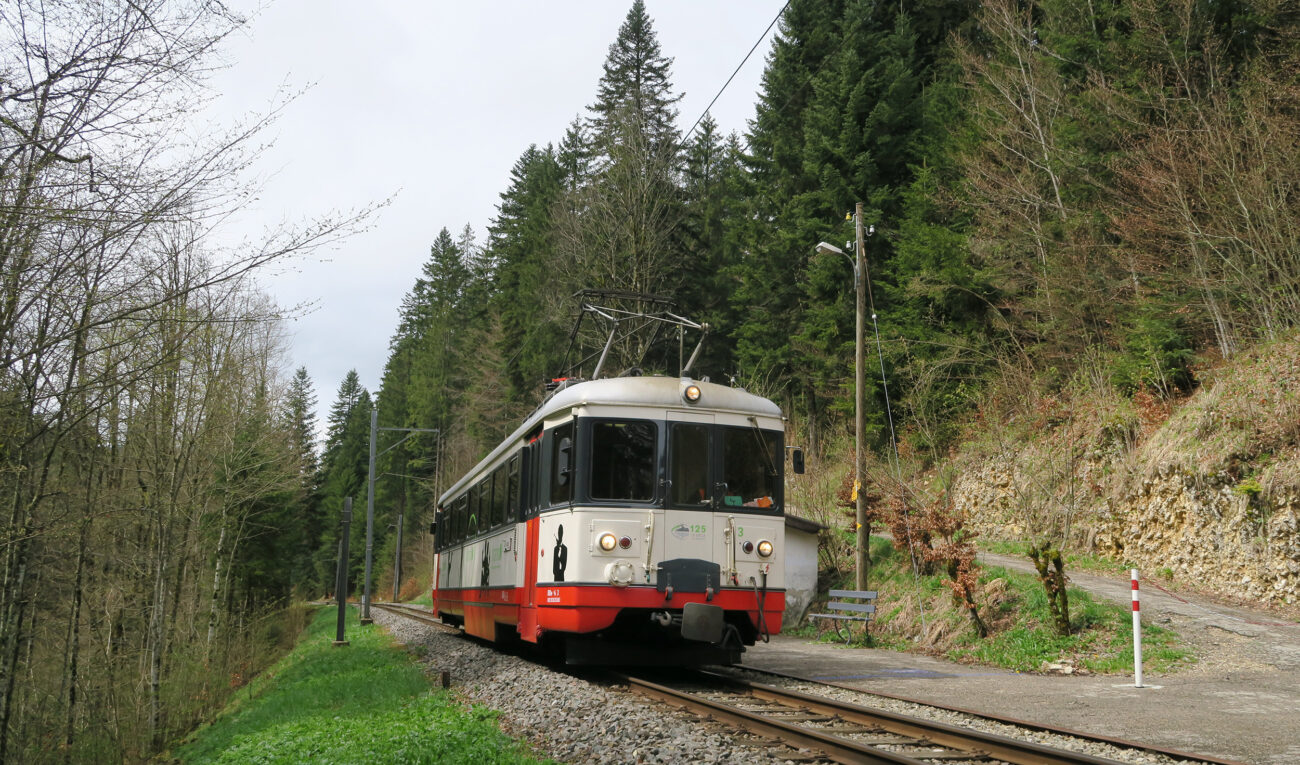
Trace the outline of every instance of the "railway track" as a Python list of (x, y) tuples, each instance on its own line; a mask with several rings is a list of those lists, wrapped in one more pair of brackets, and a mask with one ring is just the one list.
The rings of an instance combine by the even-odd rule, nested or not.
[[(640, 677), (614, 673), (613, 681), (641, 694), (807, 753), (802, 757), (782, 757), (816, 762), (918, 764), (1041, 765), (1113, 765), (1119, 761), (1000, 735), (768, 685), (718, 671), (684, 670), (668, 676)], [(964, 710), (776, 672), (740, 667), (732, 669), (819, 685), (825, 685), (967, 714), (1032, 731), (1051, 733), (1169, 758), (1174, 761), (1220, 765), (1241, 765), (1232, 761), (1206, 757)], [(461, 630), (438, 621), (425, 609), (398, 604), (372, 604), (373, 607), (458, 635)]]
[(417, 621), (428, 626), (434, 627), (446, 632), (458, 635), (462, 634), (459, 628), (442, 622), (434, 617), (429, 611), (424, 608), (397, 603), (381, 603), (371, 602), (371, 608), (381, 610)]
[(634, 691), (793, 747), (819, 752), (832, 762), (908, 765), (932, 765), (936, 763), (1011, 763), (1015, 765), (1115, 765), (1113, 760), (972, 730), (775, 687), (702, 670), (688, 679), (666, 683), (625, 675), (620, 678)]
[(836, 688), (859, 694), (955, 713), (1022, 729), (1110, 745), (1121, 749), (1137, 751), (1185, 762), (1209, 765), (1245, 765), (1239, 761), (1177, 750), (1056, 726), (913, 698), (840, 682), (816, 679), (799, 675), (744, 665), (727, 669), (744, 673), (762, 675), (822, 687)]

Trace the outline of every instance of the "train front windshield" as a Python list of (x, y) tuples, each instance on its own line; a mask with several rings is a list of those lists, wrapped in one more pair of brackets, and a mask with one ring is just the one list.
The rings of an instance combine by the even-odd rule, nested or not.
[(782, 433), (742, 427), (715, 427), (703, 424), (678, 422), (671, 424), (669, 443), (669, 467), (670, 505), (684, 508), (741, 507), (780, 510), (782, 502)]
[(764, 508), (779, 508), (782, 488), (781, 475), (782, 439), (780, 434), (751, 428), (729, 428), (721, 428), (723, 441), (723, 505)]
[(591, 434), (592, 468), (590, 494), (593, 500), (646, 501), (654, 499), (658, 434), (657, 424), (649, 421), (600, 421), (593, 424)]

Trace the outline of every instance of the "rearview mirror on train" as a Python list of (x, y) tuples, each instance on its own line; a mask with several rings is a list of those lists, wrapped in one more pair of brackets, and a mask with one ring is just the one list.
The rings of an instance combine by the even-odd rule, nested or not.
[(430, 522), (429, 533), (431, 535), (436, 535), (437, 531), (437, 527), (438, 525), (436, 521)]
[(791, 455), (793, 470), (795, 474), (803, 474), (805, 470), (804, 454), (801, 448), (794, 448)]

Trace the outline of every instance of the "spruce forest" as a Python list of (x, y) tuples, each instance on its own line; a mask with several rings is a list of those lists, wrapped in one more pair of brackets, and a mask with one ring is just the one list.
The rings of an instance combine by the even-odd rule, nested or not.
[[(425, 530), (438, 492), (470, 468), (540, 402), (544, 382), (562, 372), (580, 289), (657, 294), (712, 330), (696, 372), (777, 400), (817, 471), (853, 426), (853, 267), (841, 256), (814, 254), (814, 244), (854, 238), (846, 213), (863, 202), (870, 285), (867, 445), (880, 456), (898, 449), (924, 467), (941, 463), (969, 430), (1070, 390), (1094, 387), (1170, 400), (1198, 386), (1197, 367), (1293, 334), (1300, 314), (1300, 7), (1287, 0), (913, 0), (791, 0), (780, 17), (752, 119), (743, 134), (721, 135), (710, 117), (680, 114), (671, 63), (642, 0), (635, 0), (611, 45), (590, 104), (577, 104), (569, 130), (522, 149), (487, 231), (445, 220), (414, 283), (396, 313), (380, 390), (368, 392), (352, 372), (329, 408), (326, 440), (318, 446), (310, 370), (285, 375), (284, 311), (256, 288), (258, 272), (367, 226), (369, 210), (284, 229), (225, 253), (212, 249), (205, 233), (242, 201), (230, 179), (256, 155), (262, 121), (195, 146), (164, 129), (183, 116), (221, 41), (242, 23), (213, 2), (112, 2), (92, 16), (78, 0), (20, 0), (0, 11), (0, 680), (0, 761), (61, 762), (149, 758), (186, 733), (256, 669), (290, 602), (332, 594), (344, 497), (365, 508), (371, 410), (384, 428), (428, 428), (384, 452), (376, 469), (376, 598), (391, 586), (397, 522), (407, 537), (405, 596), (429, 588)], [(677, 342), (652, 349), (621, 344), (607, 367), (676, 374)], [(365, 551), (354, 522), (349, 568), (355, 594)]]

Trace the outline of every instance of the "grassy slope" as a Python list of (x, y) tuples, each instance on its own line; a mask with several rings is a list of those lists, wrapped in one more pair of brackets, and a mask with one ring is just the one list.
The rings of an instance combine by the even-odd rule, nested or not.
[[(936, 654), (956, 661), (981, 663), (1022, 671), (1038, 671), (1048, 664), (1065, 662), (1094, 673), (1132, 673), (1133, 665), (1131, 646), (1131, 611), (1118, 604), (1093, 600), (1084, 590), (1069, 588), (1073, 634), (1064, 638), (1054, 633), (1043, 588), (1035, 576), (993, 567), (981, 570), (981, 616), (992, 632), (988, 638), (979, 640), (968, 615), (954, 606), (943, 576), (915, 576), (907, 559), (887, 539), (873, 539), (870, 588), (880, 592), (876, 622), (871, 626), (874, 646)], [(1144, 670), (1155, 673), (1171, 671), (1192, 660), (1173, 631), (1143, 624)], [(817, 635), (818, 625), (803, 627), (800, 634)], [(826, 633), (822, 639), (835, 640), (833, 633)], [(924, 603), (924, 628), (919, 603)]]
[(293, 652), (242, 690), (214, 723), (198, 731), (176, 754), (186, 763), (295, 763), (311, 761), (337, 763), (535, 763), (522, 745), (498, 731), (494, 712), (481, 708), (466, 709), (445, 691), (433, 692), (421, 670), (377, 627), (359, 628), (354, 610), (349, 610), (348, 647), (332, 647), (336, 612), (328, 608), (319, 612)]

